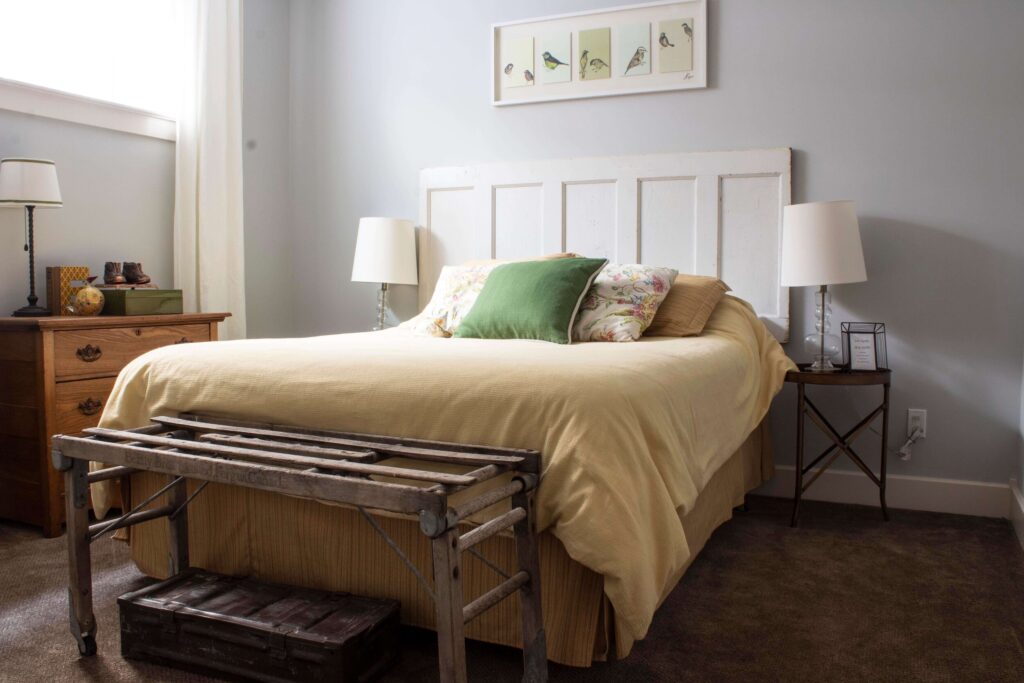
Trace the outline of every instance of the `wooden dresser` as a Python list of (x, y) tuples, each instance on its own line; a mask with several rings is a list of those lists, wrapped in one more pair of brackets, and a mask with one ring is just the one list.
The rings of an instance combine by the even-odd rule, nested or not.
[(50, 465), (50, 436), (60, 433), (71, 434), (96, 425), (118, 373), (130, 361), (148, 351), (166, 345), (217, 340), (217, 325), (230, 314), (220, 313), (147, 316), (0, 318), (0, 517), (41, 526), (46, 537), (60, 535), (63, 518), (63, 481)]

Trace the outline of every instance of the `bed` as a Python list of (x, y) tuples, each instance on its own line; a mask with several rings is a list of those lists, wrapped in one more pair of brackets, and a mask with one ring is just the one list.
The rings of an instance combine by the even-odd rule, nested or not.
[[(128, 429), (147, 423), (149, 415), (193, 412), (319, 428), (536, 449), (544, 454), (543, 477), (537, 500), (545, 626), (551, 660), (580, 667), (613, 654), (622, 658), (647, 631), (654, 613), (715, 529), (773, 470), (765, 416), (791, 365), (776, 340), (789, 329), (775, 267), (758, 268), (733, 288), (756, 307), (737, 297), (725, 297), (701, 335), (687, 338), (647, 337), (632, 344), (592, 343), (566, 345), (517, 340), (439, 339), (414, 335), (408, 328), (310, 338), (224, 342), (163, 348), (136, 359), (120, 375), (105, 409), (101, 426)], [(194, 502), (189, 520), (192, 564), (218, 572), (399, 599), (406, 623), (431, 628), (432, 602), (369, 527), (353, 510), (251, 490), (212, 485)], [(692, 183), (694, 244), (699, 244), (701, 207), (711, 196), (701, 177), (713, 175), (722, 209), (717, 215), (719, 246), (749, 227), (738, 218), (755, 214), (777, 248), (777, 216), (788, 199), (788, 152), (781, 154), (667, 155), (592, 165), (588, 173), (604, 179), (618, 167), (631, 175), (637, 196), (649, 209), (665, 198), (644, 193), (643, 185), (663, 171), (669, 183)], [(500, 187), (524, 188), (523, 175), (549, 182), (559, 165), (424, 171), (420, 273), (425, 282), (445, 263), (467, 256), (511, 257), (500, 249), (504, 211), (491, 206), (490, 252), (459, 253), (467, 243), (460, 223), (477, 214), (480, 183), (489, 184), (491, 202), (500, 202)], [(132, 558), (145, 573), (160, 577), (167, 571), (164, 521), (132, 529)], [(517, 601), (507, 601), (468, 626), (467, 637), (518, 646)], [(429, 547), (413, 520), (390, 516), (379, 521), (420, 567), (429, 568)], [(463, 569), (467, 600), (483, 592), (496, 578), (484, 563), (473, 560)], [(511, 566), (512, 539), (498, 536), (479, 546), (483, 555), (496, 566)], [(562, 183), (562, 248), (586, 252), (572, 241), (572, 200)], [(163, 484), (154, 475), (135, 475), (129, 493), (136, 502)], [(469, 183), (468, 204), (461, 210), (454, 199)], [(717, 271), (739, 252), (721, 250)], [(109, 503), (103, 490), (93, 491), (99, 510)], [(648, 212), (647, 240), (658, 234)], [(472, 524), (498, 512), (484, 509)], [(679, 216), (670, 201), (665, 215)], [(635, 234), (644, 221), (636, 211)]]

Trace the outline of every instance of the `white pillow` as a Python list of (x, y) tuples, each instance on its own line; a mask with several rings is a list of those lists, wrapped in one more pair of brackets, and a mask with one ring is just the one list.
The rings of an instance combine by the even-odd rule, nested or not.
[(421, 313), (406, 324), (414, 333), (438, 337), (451, 337), (474, 304), (491, 271), (501, 263), (496, 262), (478, 265), (448, 266), (443, 267), (430, 301)]
[(678, 272), (674, 269), (631, 264), (608, 264), (598, 275), (583, 301), (573, 331), (573, 339), (577, 341), (600, 341), (625, 342), (637, 340), (652, 322), (659, 306), (667, 295)]

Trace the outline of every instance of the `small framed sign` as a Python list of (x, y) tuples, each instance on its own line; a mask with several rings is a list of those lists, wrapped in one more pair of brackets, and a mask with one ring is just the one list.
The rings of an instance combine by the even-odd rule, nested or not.
[(887, 368), (885, 337), (885, 323), (865, 322), (842, 322), (841, 329), (845, 364), (849, 370), (872, 371)]
[(851, 370), (877, 370), (877, 363), (874, 345), (874, 335), (869, 333), (852, 333), (849, 335), (850, 353), (850, 363), (849, 365)]

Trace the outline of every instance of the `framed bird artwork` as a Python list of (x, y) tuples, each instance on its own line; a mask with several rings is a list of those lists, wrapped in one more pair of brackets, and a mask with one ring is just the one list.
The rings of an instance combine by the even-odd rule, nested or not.
[(610, 64), (612, 60), (611, 55), (610, 28), (596, 28), (579, 31), (579, 77), (580, 81), (606, 79), (611, 78)]
[(534, 41), (532, 36), (522, 36), (507, 40), (501, 53), (502, 70), (504, 87), (510, 88), (528, 86), (533, 85), (535, 80), (533, 73), (534, 69)]
[(707, 0), (664, 0), (642, 4), (492, 24), (492, 77), (491, 100), (495, 106), (703, 88), (707, 86)]
[(564, 31), (563, 32), (551, 33), (538, 38), (538, 50), (540, 54), (540, 59), (538, 71), (538, 83), (543, 84), (565, 83), (571, 81), (572, 69), (569, 63), (571, 56), (571, 33)]
[(684, 17), (659, 21), (659, 69), (661, 73), (691, 72), (693, 68), (693, 27), (695, 23), (693, 17)]
[(630, 76), (647, 75), (651, 73), (650, 45), (651, 31), (651, 23), (645, 22), (643, 23), (627, 24), (620, 27), (616, 35), (616, 54), (618, 63), (624, 65), (621, 70), (622, 76)]

